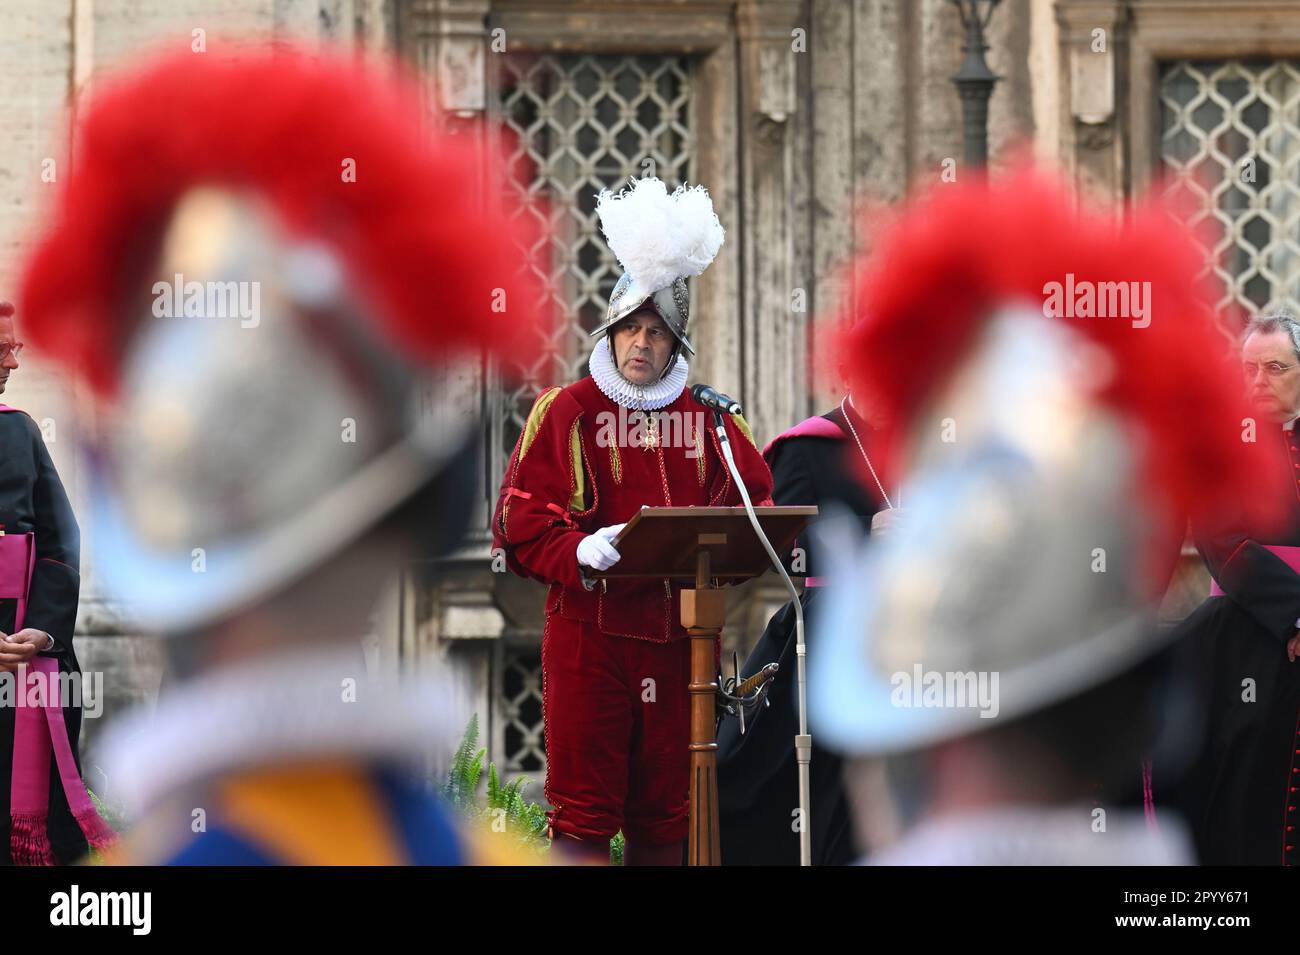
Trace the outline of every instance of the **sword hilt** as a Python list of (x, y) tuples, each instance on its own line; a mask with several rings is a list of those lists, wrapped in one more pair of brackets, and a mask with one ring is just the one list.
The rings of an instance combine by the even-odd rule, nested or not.
[(779, 663), (773, 662), (767, 664), (752, 676), (733, 688), (730, 692), (736, 697), (745, 697), (772, 680), (779, 670)]
[(726, 681), (718, 690), (719, 718), (728, 715), (737, 716), (740, 722), (740, 731), (743, 736), (746, 730), (746, 710), (767, 702), (766, 697), (770, 684), (779, 670), (779, 664), (773, 662), (765, 665), (756, 674), (740, 682), (738, 660), (732, 660), (736, 676)]

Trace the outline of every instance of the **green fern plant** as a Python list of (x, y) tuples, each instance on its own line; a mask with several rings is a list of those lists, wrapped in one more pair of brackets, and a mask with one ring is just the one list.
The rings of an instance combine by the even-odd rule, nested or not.
[[(452, 759), (442, 793), (450, 805), (463, 812), (468, 812), (475, 808), (474, 798), (482, 771), (483, 760), (486, 754), (486, 748), (478, 748), (479, 732), (477, 714), (473, 714), (462, 739)], [(495, 775), (495, 766), (491, 771)]]
[[(464, 735), (453, 756), (441, 793), (450, 805), (475, 824), (494, 826), (504, 820), (505, 831), (513, 835), (518, 842), (538, 852), (549, 852), (548, 823), (545, 807), (526, 798), (525, 792), (531, 781), (526, 776), (520, 776), (504, 785), (494, 762), (488, 761), (484, 799), (480, 801), (478, 791), (483, 775), (486, 747), (479, 747), (479, 725), (476, 713), (469, 720)], [(612, 864), (622, 865), (623, 839), (621, 831), (610, 842), (610, 859)]]

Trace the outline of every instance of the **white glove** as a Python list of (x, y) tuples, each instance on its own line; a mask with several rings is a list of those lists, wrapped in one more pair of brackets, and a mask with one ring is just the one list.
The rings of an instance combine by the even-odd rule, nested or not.
[(579, 541), (576, 552), (578, 564), (600, 571), (606, 570), (622, 557), (612, 543), (612, 539), (624, 528), (625, 524), (619, 524), (604, 527)]

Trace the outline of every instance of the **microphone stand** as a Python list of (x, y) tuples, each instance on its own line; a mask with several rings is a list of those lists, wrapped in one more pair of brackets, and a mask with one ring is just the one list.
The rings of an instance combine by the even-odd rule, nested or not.
[(743, 480), (736, 465), (721, 413), (715, 408), (713, 412), (714, 425), (726, 463), (740, 493), (749, 518), (774, 567), (780, 575), (792, 601), (795, 610), (799, 733), (794, 737), (798, 772), (800, 827), (799, 833), (801, 866), (811, 866), (810, 783), (810, 768), (812, 741), (807, 725), (807, 701), (805, 664), (806, 652), (803, 610), (799, 596), (790, 578), (760, 524)]

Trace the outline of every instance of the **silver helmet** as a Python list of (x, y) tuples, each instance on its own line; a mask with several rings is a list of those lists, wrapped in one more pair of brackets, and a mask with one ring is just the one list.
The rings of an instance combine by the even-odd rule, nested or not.
[(610, 297), (604, 322), (589, 334), (590, 338), (610, 330), (622, 320), (647, 304), (651, 305), (675, 336), (679, 349), (683, 349), (693, 358), (695, 350), (687, 335), (687, 324), (689, 316), (689, 292), (685, 278), (677, 278), (668, 286), (646, 294), (646, 290), (638, 285), (629, 273), (625, 272), (618, 281)]
[[(540, 291), (513, 266), (520, 235), (506, 219), (469, 214), (479, 202), (471, 187), (485, 157), (467, 139), (430, 135), (421, 125), (418, 92), (383, 70), (338, 55), (279, 48), (217, 58), (172, 55), (110, 82), (80, 119), (78, 160), (23, 279), (29, 331), (51, 354), (88, 373), (112, 411), (88, 438), (92, 546), (103, 581), (146, 627), (180, 637), (278, 594), (361, 539), (401, 507), (443, 488), (429, 514), (436, 546), (452, 546), (467, 513), (475, 484), (470, 472), (479, 434), (465, 385), (486, 351), (508, 358), (523, 353), (524, 329), (536, 324)], [(123, 181), (119, 156), (137, 151), (152, 158), (135, 180)], [(510, 335), (485, 290), (508, 291)], [(338, 170), (342, 142), (363, 173), (355, 181)], [(159, 115), (186, 116), (183, 137), (156, 122)], [(294, 142), (292, 162), (283, 159), (283, 142)], [(241, 149), (214, 149), (212, 144), (238, 141)]]

